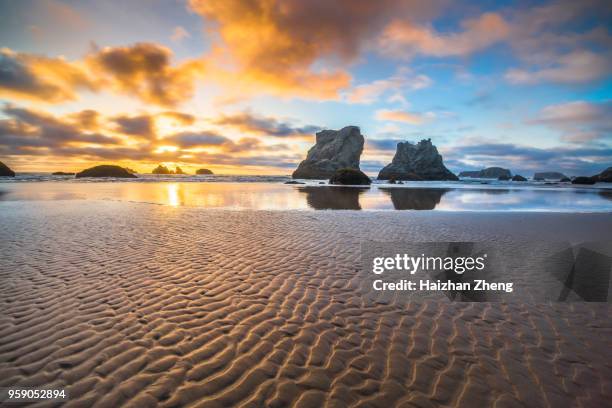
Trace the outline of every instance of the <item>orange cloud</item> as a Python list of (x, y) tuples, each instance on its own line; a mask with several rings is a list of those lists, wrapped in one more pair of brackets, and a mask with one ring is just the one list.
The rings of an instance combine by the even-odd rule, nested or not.
[(344, 64), (352, 62), (372, 35), (380, 31), (394, 15), (423, 15), (430, 12), (433, 6), (422, 2), (400, 2), (389, 0), (372, 1), (368, 0), (349, 0), (331, 1), (315, 0), (306, 2), (299, 0), (255, 0), (251, 1), (231, 0), (191, 0), (190, 5), (192, 9), (206, 19), (215, 23), (221, 40), (217, 45), (217, 54), (228, 53), (237, 67), (236, 77), (242, 80), (262, 85), (269, 91), (314, 98), (338, 99), (340, 90), (349, 86), (351, 77), (345, 69), (322, 69), (331, 62), (340, 61)]
[(436, 116), (433, 112), (427, 112), (423, 114), (419, 113), (413, 113), (404, 111), (392, 110), (378, 110), (376, 113), (376, 119), (381, 121), (385, 120), (397, 122), (401, 122), (413, 125), (419, 125)]
[(486, 48), (495, 43), (507, 38), (510, 32), (510, 25), (497, 13), (484, 13), (480, 17), (463, 21), (462, 25), (463, 31), (455, 33), (445, 34), (438, 33), (431, 26), (421, 26), (398, 20), (389, 25), (385, 30), (380, 42), (381, 48), (384, 53), (398, 57), (408, 58), (418, 53), (421, 54), (439, 57), (467, 55)]

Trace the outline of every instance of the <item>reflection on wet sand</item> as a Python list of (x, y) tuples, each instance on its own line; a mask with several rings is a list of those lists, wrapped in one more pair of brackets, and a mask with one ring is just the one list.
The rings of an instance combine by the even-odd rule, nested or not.
[(390, 196), (393, 205), (396, 210), (432, 210), (440, 203), (442, 196), (451, 189), (427, 189), (413, 188), (409, 189), (399, 188), (380, 188), (381, 191)]
[(306, 200), (309, 207), (319, 210), (331, 209), (360, 210), (361, 208), (359, 201), (359, 196), (368, 188), (343, 187), (307, 186), (298, 188), (298, 191), (306, 194)]

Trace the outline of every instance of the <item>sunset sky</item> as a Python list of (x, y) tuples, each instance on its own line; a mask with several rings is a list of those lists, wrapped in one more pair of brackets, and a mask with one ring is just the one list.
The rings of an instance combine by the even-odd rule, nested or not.
[(318, 130), (358, 125), (367, 139), (361, 169), (374, 173), (391, 160), (398, 141), (432, 138), (452, 172), (498, 165), (529, 176), (540, 170), (562, 171), (570, 175), (595, 174), (612, 164), (612, 7), (610, 1), (509, 2), (325, 0), (61, 1), (57, 0), (19, 1), (0, 0), (0, 159), (17, 171), (76, 171), (95, 164), (116, 163), (147, 173), (159, 163), (178, 165), (191, 172), (202, 166), (226, 174), (289, 174), (304, 157)]

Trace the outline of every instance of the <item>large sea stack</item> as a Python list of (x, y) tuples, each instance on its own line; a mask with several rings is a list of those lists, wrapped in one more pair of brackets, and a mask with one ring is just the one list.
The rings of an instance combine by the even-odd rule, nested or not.
[(438, 152), (436, 147), (431, 143), (431, 139), (421, 140), (417, 145), (407, 142), (402, 142), (398, 143), (396, 152), (392, 162), (380, 171), (378, 177), (379, 180), (387, 180), (391, 179), (400, 180), (458, 180), (457, 176), (450, 171), (444, 166), (442, 157)]
[(4, 163), (0, 162), (0, 177), (15, 177), (15, 172), (12, 170), (7, 166)]
[(125, 168), (115, 165), (99, 165), (82, 171), (76, 174), (75, 178), (92, 177), (102, 177), (125, 178), (136, 178), (138, 177), (129, 172)]
[(347, 168), (359, 170), (360, 156), (363, 150), (364, 142), (364, 138), (360, 132), (359, 127), (353, 126), (347, 126), (338, 131), (334, 130), (324, 130), (316, 133), (316, 144), (308, 151), (306, 159), (301, 162), (298, 167), (293, 173), (292, 178), (313, 179), (328, 179), (333, 176), (337, 170)]

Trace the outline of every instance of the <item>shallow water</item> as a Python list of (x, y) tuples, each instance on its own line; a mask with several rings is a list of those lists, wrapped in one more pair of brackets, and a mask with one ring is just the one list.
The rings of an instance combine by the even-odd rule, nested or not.
[(427, 210), (450, 211), (503, 211), (612, 212), (612, 189), (575, 187), (569, 185), (526, 185), (462, 183), (424, 182), (415, 182), (403, 185), (374, 184), (369, 188), (346, 187), (321, 185), (316, 182), (304, 185), (286, 185), (279, 182), (187, 182), (183, 181), (167, 182), (78, 182), (65, 180), (53, 182), (18, 182), (0, 183), (0, 201), (61, 200), (106, 200), (140, 202), (174, 206), (192, 206), (210, 208), (265, 210), (310, 210), (348, 209), (353, 210)]

